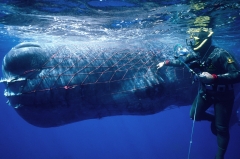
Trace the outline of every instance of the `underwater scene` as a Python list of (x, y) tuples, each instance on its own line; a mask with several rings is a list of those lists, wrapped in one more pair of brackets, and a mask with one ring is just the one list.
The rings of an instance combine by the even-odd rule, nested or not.
[[(0, 77), (0, 159), (7, 159), (215, 159), (240, 159), (240, 113), (240, 80), (239, 70), (230, 78), (237, 78), (230, 84), (219, 84), (216, 89), (219, 99), (213, 98), (209, 99), (201, 93), (203, 86), (212, 90), (216, 88), (212, 85), (204, 84), (202, 78), (221, 81), (228, 73), (222, 75), (213, 73), (208, 76), (202, 76), (208, 71), (200, 70), (204, 67), (220, 72), (225, 68), (237, 67), (240, 62), (240, 1), (227, 1), (219, 0), (213, 1), (199, 0), (30, 0), (0, 0), (0, 58), (2, 69)], [(229, 116), (229, 127), (230, 139), (224, 140), (226, 134), (223, 123), (228, 120), (228, 116), (221, 119), (216, 118), (211, 122), (197, 119), (196, 109), (193, 117), (190, 111), (194, 100), (198, 96), (205, 101), (210, 100), (216, 105), (218, 101), (226, 101), (223, 110), (232, 110)], [(226, 63), (218, 59), (221, 68), (202, 62), (213, 47), (224, 49), (227, 57)], [(183, 61), (191, 55), (202, 56), (199, 52), (207, 44), (211, 45), (204, 52), (202, 59), (189, 64)], [(210, 106), (206, 111), (210, 116), (219, 114), (217, 106)], [(216, 126), (221, 120), (220, 127), (211, 125), (216, 120)], [(201, 68), (196, 72), (191, 66)], [(219, 151), (225, 153), (225, 158)], [(214, 134), (214, 127), (218, 134)], [(227, 146), (221, 149), (221, 145)]]

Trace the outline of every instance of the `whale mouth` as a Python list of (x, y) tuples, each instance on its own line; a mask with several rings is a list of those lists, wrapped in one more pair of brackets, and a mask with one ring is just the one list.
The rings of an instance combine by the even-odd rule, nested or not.
[(20, 78), (16, 77), (14, 78), (13, 76), (12, 78), (10, 77), (8, 78), (2, 78), (0, 81), (0, 83), (11, 83), (21, 81), (25, 81), (26, 79), (27, 78), (18, 77)]

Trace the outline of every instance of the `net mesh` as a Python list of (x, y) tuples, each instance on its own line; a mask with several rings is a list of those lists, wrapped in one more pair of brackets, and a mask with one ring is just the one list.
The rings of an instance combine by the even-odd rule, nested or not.
[[(137, 104), (150, 105), (161, 102), (162, 106), (161, 110), (165, 108), (178, 100), (185, 100), (189, 101), (189, 94), (183, 97), (184, 91), (188, 90), (191, 86), (191, 74), (184, 68), (180, 68), (164, 67), (158, 71), (156, 66), (159, 61), (163, 61), (166, 57), (163, 57), (169, 53), (168, 48), (161, 47), (141, 49), (131, 48), (107, 48), (95, 47), (96, 49), (88, 47), (70, 46), (61, 46), (56, 51), (51, 54), (52, 48), (48, 47), (47, 55), (49, 59), (45, 61), (39, 69), (30, 69), (25, 71), (22, 75), (27, 77), (27, 80), (22, 83), (16, 94), (21, 94), (18, 101), (21, 101), (23, 105), (29, 105), (29, 103), (35, 103), (35, 105), (46, 105), (50, 104), (55, 105), (65, 103), (65, 105), (71, 105), (77, 102), (81, 99), (93, 105), (115, 105), (119, 106), (122, 104), (132, 106)], [(13, 84), (8, 88), (12, 89), (17, 86)], [(164, 96), (165, 100), (162, 100)], [(153, 99), (156, 99), (153, 103)]]
[[(90, 49), (82, 49), (76, 48), (71, 50), (66, 47), (61, 47), (58, 51), (49, 58), (49, 60), (44, 63), (41, 69), (42, 71), (37, 78), (30, 79), (35, 81), (36, 83), (33, 88), (23, 91), (27, 93), (52, 89), (56, 89), (61, 88), (66, 89), (70, 89), (80, 85), (91, 85), (99, 83), (115, 83), (132, 80), (139, 79), (139, 78), (146, 82), (147, 81), (151, 83), (153, 81), (157, 82), (155, 75), (157, 70), (155, 68), (156, 60), (153, 58), (156, 58), (156, 53), (152, 52), (152, 51), (138, 50), (134, 54), (131, 50), (125, 49), (119, 51), (112, 49), (98, 49), (98, 51)], [(134, 86), (127, 91), (130, 91), (141, 88), (144, 88), (149, 85), (146, 83), (141, 86), (138, 82), (133, 82)], [(27, 74), (33, 71), (38, 71), (36, 70), (28, 70), (24, 72)], [(43, 82), (46, 83), (43, 86)]]

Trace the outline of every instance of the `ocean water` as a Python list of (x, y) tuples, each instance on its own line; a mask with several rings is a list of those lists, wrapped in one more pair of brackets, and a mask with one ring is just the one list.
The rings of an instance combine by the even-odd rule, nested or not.
[[(213, 43), (229, 51), (240, 61), (240, 36), (239, 32), (240, 26), (240, 1), (195, 1), (175, 0), (171, 1), (125, 0), (91, 0), (78, 1), (74, 0), (34, 0), (30, 1), (12, 0), (5, 1), (0, 0), (0, 60), (13, 47), (18, 43), (32, 41), (65, 43), (69, 42), (94, 41), (146, 41), (158, 38), (162, 43), (170, 48), (177, 43), (184, 45), (187, 36), (186, 31), (191, 27), (201, 27), (206, 26), (214, 29)], [(54, 128), (40, 128), (29, 124), (20, 117), (11, 106), (6, 105), (7, 100), (3, 95), (4, 87), (1, 83), (0, 90), (0, 158), (5, 159), (188, 159), (213, 159), (217, 149), (216, 137), (210, 132), (210, 123), (203, 121), (193, 123), (189, 118), (190, 106), (181, 107), (146, 116), (118, 116), (99, 119), (86, 120)], [(240, 137), (240, 127), (236, 121), (230, 130), (231, 136), (226, 159), (240, 159)], [(189, 152), (190, 140), (193, 132), (192, 144)]]

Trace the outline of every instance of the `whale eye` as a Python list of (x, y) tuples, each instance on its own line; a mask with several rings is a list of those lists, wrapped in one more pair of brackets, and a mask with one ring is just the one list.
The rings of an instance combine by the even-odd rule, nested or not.
[(24, 44), (22, 44), (18, 45), (14, 48), (4, 57), (3, 66), (3, 70), (6, 76), (10, 75), (11, 76), (17, 76), (15, 75), (21, 76), (25, 73), (23, 72), (28, 72), (29, 70), (40, 69), (46, 60), (46, 58), (42, 49), (39, 45), (32, 44), (28, 43)]

